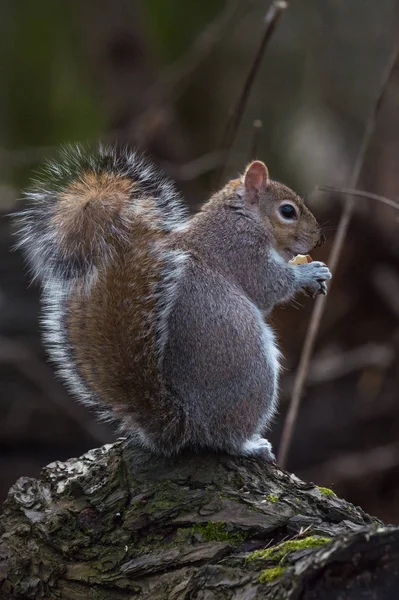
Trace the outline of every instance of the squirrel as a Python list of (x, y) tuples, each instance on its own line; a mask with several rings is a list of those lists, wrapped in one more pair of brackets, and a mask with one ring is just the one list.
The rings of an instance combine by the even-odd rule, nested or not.
[(151, 452), (169, 456), (186, 449), (219, 451), (235, 455), (258, 455), (269, 461), (275, 460), (270, 442), (264, 436), (276, 413), (280, 355), (272, 329), (265, 319), (276, 305), (287, 301), (300, 290), (313, 296), (326, 293), (326, 284), (332, 274), (322, 261), (293, 266), (287, 262), (297, 253), (305, 254), (326, 241), (314, 216), (295, 192), (270, 178), (266, 164), (255, 159), (242, 174), (214, 194), (197, 213), (190, 217), (173, 183), (137, 151), (119, 151), (102, 145), (93, 152), (78, 146), (62, 150), (58, 161), (48, 163), (38, 181), (24, 194), (28, 205), (16, 215), (18, 246), (24, 250), (34, 277), (42, 281), (43, 292), (45, 344), (69, 390), (85, 404), (95, 407), (101, 417), (116, 421), (124, 434)]

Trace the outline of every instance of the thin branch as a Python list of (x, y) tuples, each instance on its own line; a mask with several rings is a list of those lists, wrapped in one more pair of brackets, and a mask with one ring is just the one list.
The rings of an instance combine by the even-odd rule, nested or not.
[(184, 55), (180, 57), (162, 73), (158, 81), (154, 84), (154, 88), (150, 92), (155, 92), (154, 97), (158, 96), (159, 88), (163, 89), (176, 100), (183, 92), (190, 80), (190, 76), (198, 67), (201, 63), (212, 51), (225, 35), (230, 34), (234, 25), (244, 17), (246, 12), (250, 9), (251, 2), (242, 3), (242, 0), (231, 0), (226, 3), (224, 8), (211, 23), (202, 30)]
[[(283, 12), (290, 6), (286, 0), (274, 0), (265, 16), (264, 25), (264, 29), (262, 39), (244, 84), (239, 98), (234, 108), (226, 128), (221, 144), (221, 148), (224, 153), (224, 165), (228, 162), (230, 153), (236, 137), (250, 94), (252, 88), (268, 43), (278, 23)], [(222, 166), (217, 176), (217, 188), (222, 178), (224, 170)]]
[(349, 188), (337, 188), (330, 186), (319, 186), (316, 190), (323, 192), (327, 192), (337, 194), (352, 195), (350, 196), (361, 197), (367, 199), (375, 200), (385, 204), (399, 211), (399, 202), (397, 202), (384, 196), (379, 195), (365, 191)]
[[(288, 455), (291, 444), (304, 387), (315, 342), (326, 305), (325, 296), (320, 295), (316, 299), (302, 350), (293, 390), (291, 401), (284, 425), (278, 458), (278, 462), (283, 468), (286, 464)], [(390, 57), (379, 87), (376, 99), (371, 110), (350, 180), (349, 188), (356, 188), (364, 161), (375, 127), (376, 118), (390, 78), (398, 56), (399, 46), (397, 45)], [(348, 197), (345, 202), (328, 262), (330, 269), (334, 272), (341, 254), (354, 208), (354, 195)]]

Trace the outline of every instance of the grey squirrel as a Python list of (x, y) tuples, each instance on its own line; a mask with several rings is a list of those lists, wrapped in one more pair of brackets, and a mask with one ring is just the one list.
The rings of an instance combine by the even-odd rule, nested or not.
[(288, 262), (297, 252), (305, 254), (325, 241), (315, 218), (299, 196), (286, 186), (270, 179), (267, 167), (260, 161), (251, 162), (243, 175), (229, 182), (209, 199), (195, 216), (189, 217), (172, 183), (147, 160), (134, 151), (119, 152), (103, 146), (94, 152), (76, 147), (64, 150), (58, 162), (48, 163), (39, 182), (26, 195), (29, 206), (17, 216), (19, 246), (24, 249), (35, 277), (41, 280), (43, 287), (45, 341), (50, 354), (68, 387), (81, 401), (96, 408), (102, 417), (118, 421), (121, 431), (152, 452), (170, 456), (186, 448), (222, 451), (236, 455), (261, 455), (267, 460), (274, 460), (271, 444), (263, 437), (276, 411), (280, 354), (271, 327), (264, 321), (275, 305), (288, 301), (300, 289), (314, 296), (326, 292), (326, 281), (332, 277), (327, 266), (319, 261), (292, 267)]

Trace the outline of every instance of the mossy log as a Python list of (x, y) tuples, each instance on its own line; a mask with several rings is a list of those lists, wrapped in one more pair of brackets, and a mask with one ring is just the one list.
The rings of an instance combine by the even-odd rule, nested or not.
[(293, 475), (261, 461), (210, 454), (182, 456), (174, 460), (133, 455), (123, 440), (91, 451), (77, 459), (54, 463), (45, 468), (38, 480), (22, 478), (11, 489), (1, 514), (0, 565), (0, 599), (124, 600), (131, 599), (171, 600), (334, 599), (397, 599), (399, 591), (399, 528), (385, 526), (328, 490), (301, 481)]

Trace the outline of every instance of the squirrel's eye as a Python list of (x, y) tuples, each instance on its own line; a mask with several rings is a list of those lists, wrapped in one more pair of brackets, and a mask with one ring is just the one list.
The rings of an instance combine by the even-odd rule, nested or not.
[(282, 217), (287, 220), (293, 220), (297, 218), (297, 216), (295, 208), (290, 204), (282, 204), (284, 205), (280, 206), (279, 211)]

